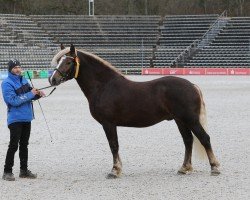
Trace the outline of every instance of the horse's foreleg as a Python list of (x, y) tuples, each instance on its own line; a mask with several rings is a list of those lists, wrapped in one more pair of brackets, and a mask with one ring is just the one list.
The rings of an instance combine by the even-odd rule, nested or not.
[(190, 129), (187, 127), (182, 123), (178, 121), (176, 121), (176, 123), (180, 132), (182, 136), (185, 147), (185, 152), (184, 161), (182, 167), (178, 170), (178, 174), (187, 174), (191, 173), (193, 169), (192, 166), (191, 158), (192, 156), (192, 152), (193, 136)]
[(113, 167), (111, 171), (112, 172), (107, 175), (107, 178), (117, 178), (121, 176), (122, 172), (122, 163), (118, 152), (119, 150), (119, 145), (118, 141), (117, 130), (116, 126), (115, 126), (111, 124), (103, 124), (103, 128), (106, 134), (113, 157)]
[(215, 156), (212, 149), (210, 141), (210, 137), (203, 128), (200, 123), (198, 123), (191, 127), (191, 129), (192, 131), (199, 140), (204, 147), (206, 151), (209, 161), (211, 168), (211, 175), (216, 175), (220, 174), (219, 167), (220, 165)]

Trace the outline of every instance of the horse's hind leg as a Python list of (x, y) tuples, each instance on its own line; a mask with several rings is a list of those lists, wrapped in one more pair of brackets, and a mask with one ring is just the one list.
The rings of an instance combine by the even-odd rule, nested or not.
[(204, 147), (206, 151), (209, 161), (209, 162), (211, 166), (211, 175), (216, 175), (220, 174), (219, 167), (220, 165), (215, 156), (213, 152), (212, 147), (210, 141), (210, 136), (209, 136), (201, 125), (200, 123), (195, 123), (191, 128), (192, 131), (199, 140)]
[(112, 172), (107, 175), (107, 178), (117, 178), (121, 176), (122, 170), (122, 163), (118, 153), (119, 149), (119, 145), (118, 141), (117, 130), (116, 126), (109, 124), (103, 124), (103, 128), (106, 134), (113, 157), (113, 167), (111, 171)]
[(184, 124), (179, 121), (176, 121), (176, 123), (181, 134), (185, 145), (185, 152), (184, 161), (182, 166), (178, 171), (179, 174), (188, 174), (192, 172), (193, 168), (192, 169), (192, 164), (191, 160), (192, 154), (193, 136), (190, 129), (184, 125)]

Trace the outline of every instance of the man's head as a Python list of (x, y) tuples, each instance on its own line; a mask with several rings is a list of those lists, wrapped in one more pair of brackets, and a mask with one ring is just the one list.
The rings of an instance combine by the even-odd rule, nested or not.
[(15, 59), (11, 59), (8, 63), (8, 71), (16, 75), (21, 75), (21, 68), (20, 63), (19, 61)]

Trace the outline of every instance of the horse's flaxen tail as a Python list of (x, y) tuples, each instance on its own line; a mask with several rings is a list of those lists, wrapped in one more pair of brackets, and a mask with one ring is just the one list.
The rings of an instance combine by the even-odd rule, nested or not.
[[(197, 85), (194, 85), (196, 88), (200, 96), (201, 104), (199, 117), (199, 121), (204, 130), (207, 132), (207, 119), (205, 103), (204, 102), (202, 93), (200, 89)], [(194, 138), (193, 147), (194, 145), (194, 152), (195, 154), (198, 158), (203, 160), (207, 158), (207, 155), (204, 147), (200, 142), (197, 137), (193, 134)]]

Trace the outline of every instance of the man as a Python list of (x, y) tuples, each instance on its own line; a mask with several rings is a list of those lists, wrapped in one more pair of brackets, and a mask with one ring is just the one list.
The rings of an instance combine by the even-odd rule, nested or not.
[(35, 178), (38, 176), (32, 173), (28, 168), (28, 146), (31, 128), (31, 122), (33, 118), (33, 113), (32, 100), (38, 99), (44, 95), (44, 93), (36, 89), (31, 87), (27, 81), (21, 74), (21, 69), (20, 62), (15, 59), (11, 59), (8, 64), (8, 76), (2, 83), (2, 91), (3, 97), (8, 109), (7, 114), (7, 121), (8, 127), (10, 131), (10, 140), (8, 148), (5, 162), (4, 171), (2, 178), (8, 181), (14, 181), (15, 178), (12, 172), (12, 168), (14, 165), (14, 157), (19, 145), (20, 171), (19, 178)]

